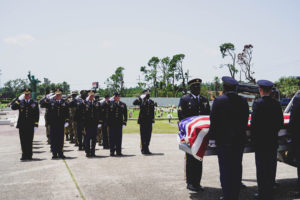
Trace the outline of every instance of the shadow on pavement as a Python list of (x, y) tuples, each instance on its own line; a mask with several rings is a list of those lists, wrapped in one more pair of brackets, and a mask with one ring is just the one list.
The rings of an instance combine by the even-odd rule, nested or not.
[(97, 155), (93, 157), (88, 157), (88, 159), (93, 159), (102, 158), (106, 158), (110, 156), (103, 156)]
[(47, 160), (45, 158), (41, 159), (43, 158), (32, 158), (32, 160), (24, 160), (20, 162), (29, 162), (40, 161)]
[(33, 151), (33, 153), (37, 153), (37, 154), (41, 153), (45, 153), (47, 151)]
[(135, 157), (136, 155), (131, 154), (133, 155), (126, 154), (121, 155), (123, 156), (119, 156), (117, 155), (113, 157), (120, 157), (118, 158), (127, 157)]
[(33, 149), (40, 149), (44, 147), (35, 147), (34, 145)]
[(142, 154), (145, 156), (163, 156), (165, 154), (163, 153), (154, 153), (150, 154)]
[(64, 150), (64, 152), (70, 152), (75, 150)]
[[(297, 185), (296, 183), (297, 179), (277, 179), (278, 184), (279, 182), (279, 186), (278, 188), (274, 190), (274, 199), (279, 200), (289, 200), (300, 199), (299, 197), (295, 197), (295, 194), (297, 190)], [(222, 190), (221, 188), (217, 188), (207, 187), (204, 186), (205, 191), (195, 192), (190, 192), (190, 199), (195, 200), (201, 199), (202, 200), (219, 199), (222, 195)], [(240, 194), (239, 199), (246, 200), (252, 200), (254, 199), (254, 195), (257, 191), (257, 186), (247, 186), (247, 188), (240, 191)], [(256, 180), (252, 179), (243, 179), (243, 181), (256, 182)]]

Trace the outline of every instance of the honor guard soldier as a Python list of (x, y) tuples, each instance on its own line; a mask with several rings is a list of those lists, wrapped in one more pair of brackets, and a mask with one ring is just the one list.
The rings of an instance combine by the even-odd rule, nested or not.
[(64, 99), (62, 99), (62, 90), (58, 89), (55, 92), (55, 97), (48, 99), (50, 98), (45, 98), (41, 100), (41, 106), (47, 108), (48, 108), (49, 119), (50, 129), (51, 149), (52, 153), (52, 158), (54, 159), (59, 157), (64, 159), (65, 157), (63, 153), (64, 135), (64, 127), (68, 127), (69, 125), (68, 121), (69, 115), (68, 105)]
[(111, 104), (110, 97), (108, 94), (106, 96), (105, 94), (105, 99), (101, 101), (101, 109), (102, 131), (103, 145), (103, 149), (109, 149), (109, 144), (108, 129), (108, 125), (110, 109)]
[[(178, 116), (180, 121), (191, 116), (208, 115), (210, 114), (210, 107), (208, 99), (200, 95), (201, 85), (202, 79), (194, 79), (190, 81), (189, 80), (188, 84), (190, 88), (190, 94), (187, 94), (181, 97), (179, 104), (178, 111)], [(186, 152), (185, 158), (186, 162), (185, 163), (185, 171), (186, 177), (187, 189), (194, 191), (204, 190), (200, 184), (202, 175), (202, 161), (198, 160), (191, 155)]]
[(17, 127), (19, 130), (19, 134), (22, 152), (22, 155), (21, 160), (32, 160), (32, 149), (33, 135), (35, 130), (37, 129), (39, 120), (39, 108), (38, 104), (35, 100), (31, 99), (31, 93), (30, 89), (25, 89), (22, 95), (16, 99), (12, 102), (11, 107), (14, 110), (19, 110), (19, 115), (17, 123)]
[(87, 94), (89, 95), (86, 100), (85, 105), (85, 126), (86, 130), (85, 147), (86, 157), (95, 157), (95, 149), (97, 133), (98, 128), (100, 128), (100, 103), (94, 100), (95, 95), (94, 91), (91, 91)]
[(74, 121), (76, 125), (76, 136), (77, 136), (76, 140), (78, 144), (78, 150), (83, 150), (83, 134), (85, 118), (85, 100), (87, 96), (87, 93), (83, 90), (81, 91), (80, 92), (80, 96), (77, 96), (69, 105), (70, 107), (75, 108), (74, 119)]
[(238, 95), (237, 92), (238, 82), (233, 78), (224, 76), (222, 77), (223, 85), (223, 95), (214, 100), (210, 117), (209, 144), (211, 146), (216, 146), (219, 164), (221, 186), (224, 196), (219, 199), (232, 200), (237, 200), (239, 197), (239, 193), (241, 188), (242, 168), (242, 160), (244, 147), (246, 140), (246, 130), (248, 126), (249, 110), (249, 106), (246, 99)]
[[(100, 147), (101, 146), (103, 145), (103, 140), (102, 136), (103, 138), (102, 133), (102, 129), (101, 129), (103, 121), (102, 120), (100, 121), (101, 123), (97, 130), (97, 141)], [(97, 93), (95, 93), (95, 96), (94, 100), (99, 103), (100, 107), (101, 106), (100, 99), (100, 95)], [(101, 107), (100, 110), (99, 112), (101, 112)], [(100, 119), (102, 116), (101, 114)]]
[(154, 113), (155, 109), (155, 105), (154, 101), (150, 99), (150, 90), (147, 90), (143, 91), (143, 95), (133, 102), (133, 105), (136, 105), (140, 107), (140, 111), (138, 120), (138, 124), (140, 124), (141, 145), (141, 150), (142, 154), (152, 154), (149, 150), (149, 146), (152, 132), (152, 125), (154, 124), (155, 120), (155, 115)]
[(259, 85), (259, 91), (261, 98), (256, 101), (253, 105), (253, 110), (251, 118), (251, 135), (254, 148), (255, 152), (255, 156), (257, 172), (258, 193), (257, 197), (262, 200), (273, 200), (273, 186), (275, 178), (277, 157), (278, 139), (278, 133), (280, 129), (283, 125), (283, 113), (279, 101), (271, 97), (272, 88), (274, 84), (270, 81), (266, 80), (261, 80), (256, 83)]
[[(77, 139), (76, 128), (76, 124), (75, 119), (74, 121), (76, 111), (76, 107), (69, 106), (69, 121), (68, 131), (70, 138), (70, 143), (75, 143), (75, 146), (77, 143)], [(67, 101), (68, 105), (70, 105), (70, 103), (74, 101), (78, 94), (78, 92), (76, 91), (72, 91), (72, 94), (68, 97)]]
[(118, 156), (122, 156), (121, 150), (122, 146), (122, 130), (125, 125), (126, 127), (127, 121), (127, 108), (126, 104), (120, 101), (120, 93), (115, 93), (114, 96), (114, 100), (111, 104), (110, 109), (109, 121), (108, 122), (109, 128), (109, 132), (110, 152), (110, 156), (115, 156), (115, 151)]
[(292, 146), (295, 153), (296, 160), (296, 164), (298, 176), (297, 183), (297, 190), (296, 195), (295, 193), (296, 198), (300, 198), (300, 144), (299, 146), (300, 142), (300, 96), (296, 96), (293, 100), (292, 105), (290, 119), (288, 127), (288, 132), (292, 134)]

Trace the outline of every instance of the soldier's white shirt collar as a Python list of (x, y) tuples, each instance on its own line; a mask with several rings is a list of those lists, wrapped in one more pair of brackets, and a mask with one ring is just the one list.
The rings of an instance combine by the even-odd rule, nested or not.
[(194, 98), (199, 99), (200, 98), (200, 94), (197, 96), (195, 96), (195, 95), (191, 93), (191, 94)]

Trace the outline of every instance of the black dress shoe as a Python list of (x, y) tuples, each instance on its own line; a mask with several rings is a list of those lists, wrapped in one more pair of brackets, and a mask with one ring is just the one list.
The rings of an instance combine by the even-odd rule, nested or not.
[(254, 198), (256, 199), (260, 199), (260, 197), (259, 193), (254, 193)]
[(59, 158), (63, 159), (67, 158), (63, 155), (65, 154), (61, 154), (60, 153)]
[(191, 184), (187, 184), (187, 189), (192, 190), (190, 191), (195, 191), (196, 192), (200, 190), (196, 187), (195, 187)]
[(278, 189), (280, 185), (278, 182), (274, 182), (273, 189)]
[(203, 187), (200, 185), (197, 186), (197, 187), (199, 191), (204, 191), (204, 187)]
[(149, 151), (146, 151), (145, 154), (149, 155), (153, 154)]
[(22, 156), (20, 159), (22, 161), (26, 160), (26, 158)]
[(242, 190), (247, 188), (247, 186), (243, 183), (241, 182), (240, 190), (241, 189)]
[(57, 155), (53, 155), (52, 158), (53, 159), (57, 159), (59, 157)]
[(91, 157), (96, 157), (95, 153), (93, 153), (95, 152), (91, 153)]
[(121, 153), (117, 153), (117, 156), (123, 156), (123, 154)]
[(111, 157), (115, 156), (115, 154), (111, 152), (110, 155), (111, 156), (113, 156)]
[(86, 157), (91, 157), (90, 153), (86, 153)]

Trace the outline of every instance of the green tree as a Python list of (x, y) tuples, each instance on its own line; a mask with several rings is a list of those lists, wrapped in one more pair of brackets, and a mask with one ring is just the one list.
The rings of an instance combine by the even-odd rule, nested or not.
[(278, 90), (279, 88), (280, 93), (282, 98), (292, 98), (294, 95), (299, 89), (299, 80), (295, 77), (281, 77), (277, 82), (276, 80), (275, 85)]
[(124, 75), (123, 70), (124, 72), (124, 67), (119, 66), (115, 71), (114, 74), (109, 77), (106, 82), (107, 87), (110, 94), (111, 93), (117, 91), (123, 96), (125, 95), (124, 92)]
[(4, 92), (2, 93), (6, 95), (4, 96), (8, 96), (14, 98), (17, 96), (19, 96), (22, 92), (24, 88), (29, 87), (29, 83), (27, 79), (23, 79), (17, 78), (19, 79), (11, 80), (10, 80), (5, 83), (2, 91)]
[(229, 71), (232, 78), (235, 78), (235, 76), (238, 72), (237, 68), (236, 67), (236, 58), (235, 47), (232, 43), (225, 43), (221, 45), (220, 46), (220, 51), (222, 55), (223, 58), (227, 57), (228, 55), (231, 59), (232, 63), (224, 64), (221, 65), (220, 68), (227, 67)]
[(186, 92), (186, 81), (188, 74), (188, 73), (184, 71), (183, 66), (183, 60), (185, 57), (185, 55), (183, 54), (175, 54), (170, 62), (171, 68), (173, 72), (174, 69), (176, 80), (181, 80), (181, 86), (184, 93)]
[(144, 66), (141, 66), (140, 71), (144, 74), (145, 80), (146, 81), (151, 81), (152, 83), (152, 87), (154, 90), (154, 96), (157, 97), (158, 79), (158, 67), (160, 60), (158, 57), (154, 57), (154, 55), (148, 62), (148, 67)]

